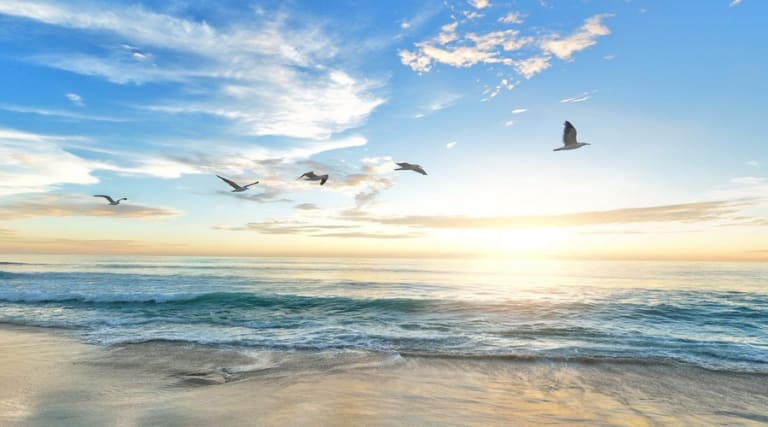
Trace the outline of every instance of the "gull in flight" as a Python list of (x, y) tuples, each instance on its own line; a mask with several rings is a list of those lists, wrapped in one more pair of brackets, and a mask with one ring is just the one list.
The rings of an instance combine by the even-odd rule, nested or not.
[(409, 170), (414, 171), (423, 175), (427, 175), (426, 171), (419, 165), (417, 164), (412, 164), (404, 162), (400, 163), (396, 163), (399, 167), (393, 170)]
[(252, 183), (248, 184), (244, 186), (240, 186), (240, 185), (231, 180), (218, 175), (215, 175), (219, 178), (228, 184), (233, 188), (232, 192), (242, 192), (248, 190), (250, 186), (255, 185), (259, 183), (259, 181), (256, 181)]
[(107, 195), (95, 195), (92, 197), (99, 197), (104, 198), (108, 201), (110, 205), (115, 206), (119, 205), (121, 201), (125, 200), (129, 200), (126, 198), (121, 198), (117, 200), (115, 200), (111, 197)]
[(586, 145), (590, 145), (589, 143), (581, 142), (577, 142), (577, 130), (569, 121), (565, 121), (564, 126), (563, 140), (564, 146), (559, 148), (554, 149), (553, 151), (570, 150), (577, 149), (581, 147)]
[(329, 175), (328, 174), (320, 175), (315, 174), (314, 171), (310, 171), (301, 175), (298, 179), (306, 178), (305, 179), (305, 180), (310, 181), (320, 181), (320, 185), (324, 185), (327, 180)]

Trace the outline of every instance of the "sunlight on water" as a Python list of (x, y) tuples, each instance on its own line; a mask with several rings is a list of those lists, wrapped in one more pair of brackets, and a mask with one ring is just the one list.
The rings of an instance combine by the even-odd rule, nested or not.
[(768, 372), (768, 267), (758, 264), (553, 261), (297, 259), (263, 258), (41, 257), (31, 256), (6, 259), (0, 274), (0, 322), (67, 328), (89, 342), (108, 344), (164, 339), (259, 349), (356, 349), (407, 354), (521, 358), (649, 360), (690, 363), (717, 369)]

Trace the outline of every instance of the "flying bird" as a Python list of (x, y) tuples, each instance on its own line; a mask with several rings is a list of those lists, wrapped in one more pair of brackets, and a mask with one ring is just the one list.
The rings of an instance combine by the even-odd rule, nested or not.
[(423, 175), (427, 175), (426, 171), (419, 165), (417, 164), (412, 164), (404, 162), (400, 163), (396, 163), (399, 167), (393, 170), (410, 170), (419, 173)]
[(240, 185), (231, 180), (218, 175), (215, 175), (219, 178), (228, 184), (233, 188), (232, 192), (242, 192), (248, 190), (250, 186), (255, 185), (259, 183), (259, 181), (256, 181), (252, 183), (248, 184), (244, 186), (240, 186)]
[(315, 174), (314, 171), (310, 171), (301, 175), (298, 179), (306, 178), (305, 179), (305, 180), (310, 181), (320, 181), (320, 185), (324, 185), (327, 180), (329, 175), (328, 174), (320, 175)]
[(570, 150), (577, 149), (581, 147), (586, 145), (590, 145), (589, 143), (581, 142), (577, 142), (577, 130), (569, 121), (565, 121), (564, 125), (563, 140), (564, 146), (555, 149), (552, 151)]
[(111, 197), (107, 195), (95, 195), (92, 197), (99, 197), (104, 198), (108, 201), (110, 205), (115, 206), (119, 205), (121, 201), (125, 200), (129, 200), (126, 198), (121, 198), (117, 200), (115, 200)]

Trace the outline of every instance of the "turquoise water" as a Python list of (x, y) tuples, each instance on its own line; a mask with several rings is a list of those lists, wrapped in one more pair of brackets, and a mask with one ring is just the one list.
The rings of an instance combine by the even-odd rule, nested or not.
[(295, 352), (301, 350), (344, 351), (359, 350), (440, 357), (492, 358), (592, 361), (598, 360), (690, 364), (716, 370), (768, 373), (768, 266), (754, 263), (688, 263), (552, 261), (511, 262), (477, 261), (159, 257), (71, 257), (3, 256), (0, 265), (0, 322), (65, 329), (86, 342), (104, 345), (157, 341), (192, 342), (225, 348)]

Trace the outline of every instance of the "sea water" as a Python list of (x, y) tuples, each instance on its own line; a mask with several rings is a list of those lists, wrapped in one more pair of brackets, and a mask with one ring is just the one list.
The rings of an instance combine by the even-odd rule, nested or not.
[(755, 263), (452, 260), (155, 257), (97, 256), (19, 256), (0, 258), (0, 322), (62, 329), (86, 342), (107, 346), (152, 342), (191, 343), (239, 352), (266, 351), (270, 354), (371, 352), (383, 355), (480, 359), (599, 361), (692, 365), (719, 371), (768, 373), (768, 265)]

